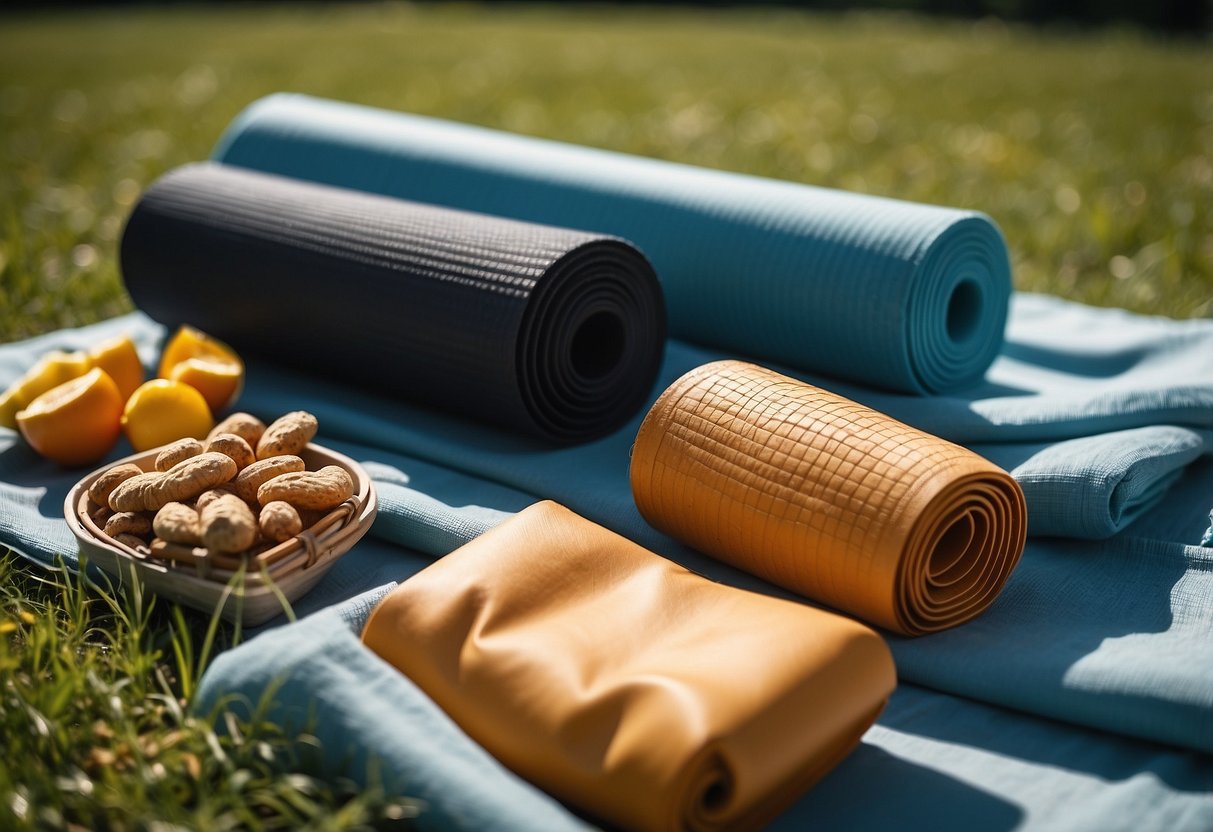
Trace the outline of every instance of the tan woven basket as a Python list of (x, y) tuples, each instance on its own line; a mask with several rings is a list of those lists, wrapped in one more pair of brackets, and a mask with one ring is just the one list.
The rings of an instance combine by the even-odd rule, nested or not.
[(208, 556), (177, 560), (161, 560), (131, 548), (105, 535), (88, 514), (88, 489), (92, 482), (113, 465), (130, 462), (150, 472), (160, 448), (125, 458), (89, 474), (72, 488), (64, 502), (64, 516), (78, 540), (81, 555), (120, 580), (136, 580), (158, 595), (209, 614), (217, 610), (224, 619), (252, 626), (268, 621), (284, 611), (284, 601), (293, 602), (304, 595), (369, 529), (377, 511), (377, 500), (371, 480), (363, 468), (349, 457), (312, 443), (300, 454), (310, 470), (333, 464), (348, 470), (354, 482), (355, 494), (298, 535), (250, 558)]

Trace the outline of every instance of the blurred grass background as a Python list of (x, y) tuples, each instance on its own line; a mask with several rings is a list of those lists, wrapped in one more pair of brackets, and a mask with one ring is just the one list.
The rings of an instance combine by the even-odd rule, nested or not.
[(251, 100), (277, 90), (301, 91), (696, 164), (920, 201), (980, 209), (995, 217), (1009, 239), (1017, 286), (1094, 303), (1183, 317), (1213, 315), (1213, 53), (1207, 40), (1168, 41), (1127, 30), (1044, 31), (987, 20), (963, 22), (885, 14), (812, 14), (787, 10), (388, 3), (101, 8), (7, 14), (0, 21), (0, 342), (109, 317), (132, 308), (119, 278), (116, 253), (124, 219), (146, 183), (175, 165), (205, 157), (228, 121)]

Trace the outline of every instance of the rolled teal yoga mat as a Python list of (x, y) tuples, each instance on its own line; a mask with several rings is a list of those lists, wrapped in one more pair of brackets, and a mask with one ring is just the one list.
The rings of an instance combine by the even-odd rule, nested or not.
[(467, 210), (618, 235), (636, 243), (654, 263), (666, 297), (671, 333), (684, 339), (904, 393), (938, 393), (966, 389), (980, 380), (1002, 345), (1011, 283), (1008, 255), (1001, 233), (986, 215), (692, 167), (302, 96), (279, 94), (255, 102), (232, 123), (214, 151), (215, 160), (262, 171)]

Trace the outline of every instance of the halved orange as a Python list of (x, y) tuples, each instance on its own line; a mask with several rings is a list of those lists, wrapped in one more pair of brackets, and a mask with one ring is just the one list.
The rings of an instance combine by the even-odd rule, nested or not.
[(89, 351), (92, 366), (98, 367), (105, 371), (116, 383), (124, 401), (144, 382), (145, 371), (134, 344), (129, 336), (124, 335), (106, 341)]
[(185, 437), (204, 439), (215, 423), (205, 399), (199, 391), (183, 382), (165, 379), (154, 379), (144, 383), (129, 397), (121, 414), (122, 429), (136, 451), (145, 451)]
[(203, 396), (213, 413), (220, 412), (237, 399), (243, 387), (243, 369), (241, 365), (204, 358), (193, 357), (174, 365), (167, 378), (188, 384), (198, 390)]
[(88, 355), (82, 351), (68, 352), (55, 350), (46, 354), (29, 370), (0, 395), (0, 425), (11, 428), (17, 428), (16, 414), (40, 395), (66, 382), (84, 375), (91, 367), (91, 361)]
[(226, 344), (191, 326), (186, 325), (179, 328), (166, 345), (162, 353), (158, 374), (160, 378), (178, 380), (193, 386), (203, 394), (212, 413), (217, 414), (229, 407), (236, 401), (242, 389), (244, 374), (243, 362), (235, 351)]
[(114, 380), (100, 368), (93, 368), (79, 377), (59, 385), (37, 396), (23, 409), (16, 414), (17, 426), (23, 437), (38, 454), (66, 466), (79, 466), (94, 463), (103, 457), (114, 447), (121, 433), (120, 420), (123, 409), (123, 398)]

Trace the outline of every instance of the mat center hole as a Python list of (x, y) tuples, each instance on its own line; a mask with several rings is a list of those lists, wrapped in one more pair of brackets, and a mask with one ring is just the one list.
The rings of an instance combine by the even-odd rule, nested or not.
[(571, 359), (573, 368), (577, 374), (585, 378), (598, 378), (604, 376), (616, 367), (623, 357), (625, 340), (624, 322), (616, 315), (606, 311), (595, 313), (584, 320), (577, 328), (573, 335), (571, 345)]
[(971, 514), (966, 512), (949, 526), (940, 538), (930, 556), (929, 565), (929, 573), (934, 583), (945, 585), (957, 579), (967, 568), (966, 557), (974, 541), (976, 529)]
[(700, 804), (703, 812), (709, 815), (718, 812), (727, 806), (731, 796), (731, 783), (729, 778), (723, 777), (712, 782), (702, 794)]
[(981, 290), (973, 280), (963, 280), (954, 289), (948, 303), (946, 315), (947, 334), (953, 342), (963, 342), (973, 335), (978, 327), (981, 317)]

